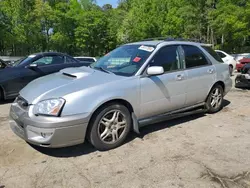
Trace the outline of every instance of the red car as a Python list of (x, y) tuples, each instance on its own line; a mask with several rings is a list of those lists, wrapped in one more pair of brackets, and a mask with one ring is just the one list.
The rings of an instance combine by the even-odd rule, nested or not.
[(236, 64), (236, 68), (239, 73), (243, 67), (247, 64), (250, 63), (250, 55), (247, 56), (242, 59), (238, 61), (240, 62)]

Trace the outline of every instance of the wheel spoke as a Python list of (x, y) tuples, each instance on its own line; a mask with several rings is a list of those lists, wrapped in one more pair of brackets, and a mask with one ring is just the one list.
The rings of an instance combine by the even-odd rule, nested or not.
[(213, 108), (216, 103), (216, 100), (214, 98), (211, 103), (211, 105)]
[(215, 94), (217, 97), (219, 93), (219, 89), (217, 87), (215, 90)]
[(219, 106), (222, 101), (221, 97), (220, 99), (219, 97), (217, 102)]
[(111, 120), (104, 117), (103, 116), (102, 121), (111, 122)]
[(117, 131), (113, 131), (112, 134), (112, 142), (114, 142), (118, 140), (119, 136), (118, 135), (118, 131), (116, 130)]
[(126, 124), (126, 121), (124, 119), (122, 122), (118, 122), (117, 124), (117, 128), (118, 130), (122, 128), (125, 128)]
[(110, 135), (109, 129), (107, 127), (101, 135), (101, 139), (104, 140)]
[(118, 116), (119, 118), (120, 112), (118, 111), (114, 111), (113, 115), (110, 121), (115, 122), (119, 121), (118, 120)]
[(106, 127), (109, 126), (110, 122), (105, 120), (107, 118), (103, 118), (100, 123), (106, 126)]

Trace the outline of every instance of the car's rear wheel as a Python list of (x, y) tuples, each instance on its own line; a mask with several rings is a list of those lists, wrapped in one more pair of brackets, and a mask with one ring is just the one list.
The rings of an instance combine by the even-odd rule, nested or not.
[(215, 113), (221, 110), (223, 105), (223, 91), (224, 93), (222, 86), (218, 84), (216, 84), (211, 90), (207, 98), (206, 104), (207, 110), (208, 108), (208, 113)]
[(131, 116), (129, 110), (124, 106), (120, 104), (111, 103), (111, 104), (106, 105), (97, 111), (93, 117), (90, 124), (90, 128), (88, 134), (89, 140), (93, 146), (99, 150), (109, 150), (117, 147), (121, 145), (125, 140), (127, 136), (130, 131), (132, 121), (131, 120)]

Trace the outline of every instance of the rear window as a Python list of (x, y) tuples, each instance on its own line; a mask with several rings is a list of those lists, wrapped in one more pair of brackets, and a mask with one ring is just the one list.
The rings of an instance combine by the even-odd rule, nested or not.
[(92, 58), (75, 58), (78, 59), (80, 61), (91, 62), (91, 63), (96, 61)]
[(211, 56), (219, 62), (223, 63), (223, 60), (221, 58), (211, 47), (207, 46), (202, 46), (202, 48), (206, 50)]

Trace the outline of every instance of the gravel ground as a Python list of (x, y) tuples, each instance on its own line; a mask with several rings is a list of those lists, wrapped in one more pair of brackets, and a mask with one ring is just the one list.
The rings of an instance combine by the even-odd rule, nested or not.
[(128, 139), (126, 144), (116, 149), (106, 152), (100, 152), (96, 150), (88, 144), (84, 144), (72, 147), (60, 149), (43, 149), (31, 146), (13, 134), (9, 127), (8, 120), (8, 114), (10, 103), (0, 104), (0, 188), (9, 188), (64, 187), (68, 188), (73, 187), (87, 188), (91, 187), (106, 188), (111, 187), (134, 188), (142, 188), (146, 187), (153, 188), (243, 188), (250, 187), (250, 110), (249, 106), (250, 102), (250, 91), (246, 90), (231, 89), (233, 90), (226, 96), (223, 110), (216, 114), (210, 115), (206, 114), (196, 115), (152, 125), (141, 129), (141, 135), (132, 134)]

